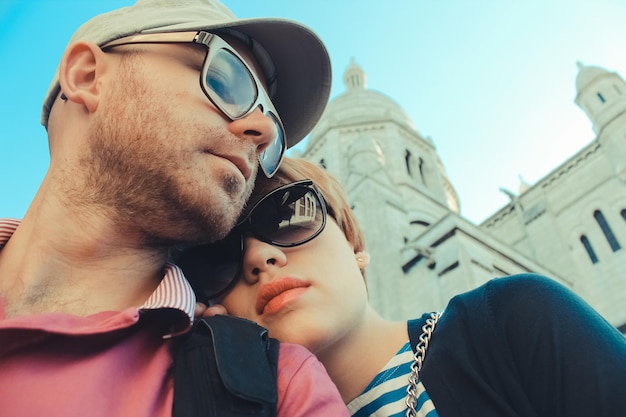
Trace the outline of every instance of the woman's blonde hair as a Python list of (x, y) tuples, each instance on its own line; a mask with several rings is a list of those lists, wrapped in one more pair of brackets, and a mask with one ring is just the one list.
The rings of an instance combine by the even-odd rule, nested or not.
[(361, 229), (351, 209), (344, 191), (342, 187), (336, 179), (324, 169), (304, 159), (285, 157), (278, 171), (270, 180), (261, 173), (257, 176), (255, 187), (246, 207), (253, 207), (256, 202), (271, 191), (283, 185), (310, 178), (321, 192), (325, 200), (329, 214), (335, 221), (353, 247), (355, 253), (365, 250), (365, 240)]

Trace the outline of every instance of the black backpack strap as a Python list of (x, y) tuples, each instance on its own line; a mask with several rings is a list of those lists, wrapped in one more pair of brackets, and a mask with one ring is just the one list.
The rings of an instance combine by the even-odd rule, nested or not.
[(266, 329), (250, 321), (230, 316), (216, 316), (199, 320), (188, 335), (184, 336), (177, 344), (174, 361), (174, 394), (173, 417), (209, 417), (213, 416), (228, 417), (254, 416), (271, 417), (276, 416), (277, 384), (278, 341), (269, 337)]

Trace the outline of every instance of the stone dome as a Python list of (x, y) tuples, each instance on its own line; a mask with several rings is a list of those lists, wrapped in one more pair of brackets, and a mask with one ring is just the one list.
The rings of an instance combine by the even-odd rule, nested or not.
[(577, 92), (580, 92), (594, 80), (600, 77), (611, 73), (601, 67), (584, 65), (580, 60), (577, 64), (579, 70), (578, 74), (576, 78), (576, 86)]
[(344, 74), (343, 80), (346, 91), (329, 102), (320, 120), (311, 133), (307, 146), (307, 150), (312, 148), (320, 137), (331, 128), (341, 126), (346, 126), (387, 121), (393, 121), (414, 130), (414, 125), (402, 108), (394, 100), (379, 92), (367, 89), (366, 81), (367, 77), (362, 68), (352, 60)]

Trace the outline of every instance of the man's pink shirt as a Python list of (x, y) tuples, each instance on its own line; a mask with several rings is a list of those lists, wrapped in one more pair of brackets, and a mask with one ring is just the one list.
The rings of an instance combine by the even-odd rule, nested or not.
[[(114, 417), (144, 417), (171, 416), (173, 399), (172, 348), (171, 336), (187, 330), (192, 323), (195, 304), (194, 294), (177, 266), (168, 265), (161, 283), (144, 305), (119, 312), (109, 311), (86, 317), (55, 313), (6, 318), (3, 300), (0, 296), (0, 415), (10, 417), (44, 416), (49, 417)], [(278, 417), (317, 416), (350, 416), (337, 390), (319, 361), (302, 346), (281, 343), (278, 370)], [(19, 224), (18, 220), (0, 219), (0, 249), (4, 246)]]

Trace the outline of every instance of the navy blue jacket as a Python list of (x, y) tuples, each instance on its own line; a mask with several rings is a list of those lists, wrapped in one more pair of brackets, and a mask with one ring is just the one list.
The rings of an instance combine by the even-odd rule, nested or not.
[[(578, 296), (555, 281), (534, 274), (525, 274), (495, 279), (476, 289), (453, 298), (436, 326), (425, 359), (420, 378), (441, 417), (463, 416), (472, 417), (529, 417), (626, 416), (626, 338)], [(413, 346), (427, 315), (408, 323)]]

